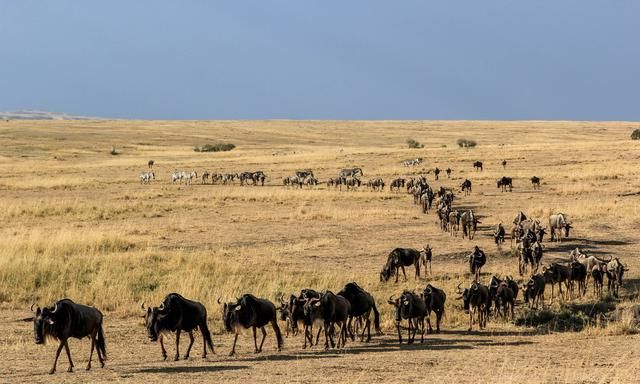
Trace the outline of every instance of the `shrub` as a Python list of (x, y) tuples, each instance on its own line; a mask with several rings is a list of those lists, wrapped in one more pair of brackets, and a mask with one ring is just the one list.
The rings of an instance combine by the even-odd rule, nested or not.
[(116, 146), (112, 146), (112, 150), (111, 148), (110, 154), (115, 156), (116, 155), (117, 155), (121, 154), (117, 151)]
[(468, 139), (463, 139), (463, 138), (457, 140), (457, 145), (461, 148), (472, 148), (476, 146), (477, 144), (474, 140)]
[(229, 151), (235, 148), (235, 145), (231, 143), (217, 143), (215, 144), (206, 144), (201, 147), (196, 147), (195, 146), (194, 151), (199, 152), (212, 152)]
[(423, 148), (424, 146), (424, 145), (417, 141), (413, 139), (408, 139), (406, 142), (410, 149), (411, 148)]
[(631, 139), (634, 140), (639, 140), (640, 138), (640, 129), (636, 129), (632, 132), (631, 137)]

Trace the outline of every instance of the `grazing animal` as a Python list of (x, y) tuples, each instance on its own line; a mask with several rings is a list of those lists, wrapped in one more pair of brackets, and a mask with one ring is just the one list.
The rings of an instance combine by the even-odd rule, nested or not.
[(389, 278), (395, 274), (396, 278), (394, 282), (398, 283), (399, 271), (401, 268), (406, 281), (407, 279), (404, 266), (414, 265), (416, 272), (415, 277), (417, 280), (420, 276), (420, 253), (418, 250), (411, 248), (395, 248), (388, 256), (387, 262), (380, 273), (380, 280), (385, 282), (389, 280)]
[(524, 284), (522, 288), (524, 296), (525, 303), (529, 303), (530, 308), (537, 308), (541, 300), (544, 309), (544, 295), (545, 287), (546, 283), (545, 278), (542, 274), (535, 274)]
[(354, 177), (358, 176), (363, 177), (365, 177), (361, 168), (345, 168), (347, 169), (342, 169), (339, 175), (339, 178)]
[(395, 307), (395, 319), (399, 342), (402, 345), (401, 324), (402, 320), (407, 320), (408, 324), (408, 329), (407, 344), (413, 344), (417, 331), (420, 330), (421, 334), (421, 343), (424, 342), (425, 324), (424, 320), (428, 313), (426, 304), (423, 298), (411, 291), (405, 290), (398, 299), (393, 300), (393, 294), (387, 302)]
[(155, 180), (155, 173), (152, 171), (148, 172), (144, 172), (139, 175), (139, 177), (142, 185), (143, 184), (149, 184), (152, 182), (151, 181)]
[(563, 213), (560, 213), (549, 216), (550, 237), (550, 241), (556, 240), (557, 242), (561, 241), (561, 232), (564, 228), (564, 233), (565, 237), (569, 237), (570, 229), (573, 228), (571, 224)]
[(503, 192), (507, 191), (507, 187), (509, 192), (511, 192), (513, 187), (513, 183), (512, 178), (504, 176), (498, 179), (497, 180), (497, 188), (501, 188), (502, 193)]
[(466, 179), (465, 179), (463, 183), (461, 185), (461, 189), (464, 193), (466, 197), (467, 196), (471, 194), (472, 190), (472, 183), (470, 180)]
[(613, 292), (614, 296), (618, 297), (619, 289), (622, 285), (623, 277), (625, 271), (628, 271), (628, 268), (621, 263), (618, 258), (613, 258), (607, 265), (606, 269), (607, 273), (608, 281), (608, 291)]
[(426, 317), (428, 330), (427, 328), (427, 333), (433, 333), (433, 331), (430, 320), (430, 315), (432, 310), (436, 315), (436, 333), (440, 333), (440, 325), (442, 317), (445, 311), (446, 293), (442, 290), (434, 287), (430, 284), (427, 285), (423, 292), (423, 299), (426, 305), (427, 312)]
[(401, 190), (399, 189), (405, 187), (405, 179), (403, 178), (396, 178), (391, 182), (389, 187), (390, 191), (393, 191), (394, 189), (397, 191)]
[(477, 224), (482, 223), (474, 214), (472, 210), (464, 211), (460, 217), (463, 233), (463, 238), (467, 237), (471, 241), (474, 237), (475, 233), (477, 230)]
[(496, 228), (493, 234), (494, 240), (499, 250), (501, 246), (505, 239), (505, 230), (501, 223), (499, 223), (496, 227)]
[[(210, 176), (211, 175), (209, 171), (204, 171), (202, 175), (202, 184), (207, 184)], [(213, 183), (213, 178), (212, 180), (212, 185)]]
[(480, 250), (478, 246), (475, 246), (473, 252), (468, 256), (469, 260), (469, 268), (471, 273), (475, 275), (475, 281), (479, 283), (481, 270), (486, 263), (486, 256), (484, 252)]
[(468, 331), (471, 331), (475, 315), (480, 329), (486, 328), (486, 323), (490, 306), (490, 301), (489, 288), (477, 282), (473, 282), (468, 289), (466, 288), (462, 291), (459, 284), (455, 293), (462, 295), (456, 299), (463, 299), (463, 307), (465, 311), (468, 311), (469, 315), (469, 326)]
[(315, 177), (314, 176), (313, 171), (309, 169), (305, 169), (307, 170), (300, 170), (295, 172), (296, 177), (301, 178), (299, 179), (304, 179), (309, 176)]
[[(205, 307), (201, 303), (187, 299), (176, 293), (170, 293), (164, 299), (159, 307), (147, 307), (144, 318), (148, 337), (150, 341), (154, 342), (159, 340), (163, 359), (167, 359), (167, 354), (163, 342), (163, 334), (166, 332), (176, 332), (176, 350), (174, 358), (176, 362), (179, 358), (179, 344), (181, 331), (185, 331), (189, 334), (190, 342), (184, 358), (188, 359), (194, 340), (193, 331), (199, 327), (203, 337), (203, 359), (207, 354), (207, 346), (213, 354), (214, 348), (210, 333), (207, 324), (207, 312)], [(144, 302), (141, 307), (144, 311)]]
[[(497, 298), (498, 290), (499, 286), (504, 283), (510, 288), (513, 293), (513, 300), (517, 299), (517, 296), (519, 292), (519, 288), (517, 283), (509, 276), (506, 276), (504, 280), (503, 280), (498, 277), (494, 275), (491, 279), (489, 285), (490, 305), (492, 301), (495, 302)], [(492, 308), (490, 306), (489, 311)]]
[(566, 287), (568, 292), (570, 284), (570, 280), (572, 275), (572, 269), (570, 265), (562, 264), (564, 263), (555, 262), (543, 268), (543, 274), (545, 277), (546, 281), (552, 284), (552, 300), (553, 298), (553, 285), (558, 284), (560, 294), (563, 299), (564, 297), (562, 290), (562, 283), (564, 283)]
[(24, 320), (34, 322), (34, 335), (36, 344), (44, 344), (49, 337), (60, 342), (56, 353), (54, 362), (49, 374), (53, 374), (56, 370), (57, 362), (61, 351), (64, 346), (68, 358), (69, 364), (68, 372), (73, 372), (74, 365), (71, 356), (67, 340), (72, 337), (79, 339), (86, 337), (91, 337), (91, 351), (86, 369), (90, 370), (94, 347), (97, 351), (98, 358), (102, 368), (107, 357), (105, 340), (103, 328), (103, 314), (95, 308), (75, 303), (69, 299), (63, 299), (54, 303), (52, 307), (37, 308), (33, 317)]
[(456, 210), (454, 210), (449, 212), (448, 218), (449, 228), (450, 234), (457, 237), (457, 233), (459, 229), (461, 216), (459, 212)]
[[(500, 314), (507, 319), (508, 315), (509, 311), (512, 319), (514, 318), (514, 313), (515, 299), (513, 290), (510, 288), (506, 282), (501, 282), (497, 288), (495, 300), (495, 312)], [(502, 313), (500, 313), (500, 309), (502, 309)]]
[[(261, 353), (267, 333), (264, 327), (270, 323), (275, 333), (277, 344), (277, 350), (281, 351), (283, 347), (283, 339), (277, 321), (275, 305), (269, 300), (258, 298), (250, 294), (245, 294), (235, 302), (225, 303), (223, 307), (223, 321), (226, 332), (234, 332), (235, 336), (230, 356), (235, 355), (235, 349), (239, 333), (242, 327), (245, 329), (252, 328), (255, 348), (254, 353)], [(261, 329), (263, 337), (258, 347), (256, 332), (258, 328)], [(218, 302), (220, 305), (220, 298)]]
[(603, 292), (603, 272), (598, 268), (593, 268), (591, 271), (591, 277), (593, 281), (594, 287), (594, 295), (600, 297), (602, 296)]
[[(345, 297), (333, 294), (331, 291), (326, 291), (318, 298), (314, 298), (307, 301), (304, 306), (304, 313), (311, 318), (312, 322), (322, 321), (324, 326), (325, 340), (325, 349), (329, 349), (329, 342), (332, 348), (336, 347), (339, 348), (345, 346), (347, 337), (347, 326), (351, 309), (350, 303)], [(333, 336), (333, 330), (336, 325), (340, 326), (337, 346), (334, 341)]]
[[(302, 323), (304, 331), (304, 343), (303, 348), (307, 348), (307, 341), (312, 346), (314, 345), (313, 340), (313, 323), (310, 317), (306, 316), (304, 312), (304, 306), (309, 299), (316, 298), (320, 298), (320, 293), (319, 293), (312, 289), (302, 289), (298, 297), (291, 295), (287, 303), (281, 297), (281, 307), (277, 309), (281, 311), (280, 319), (287, 322), (295, 336), (298, 332), (298, 326)], [(318, 333), (317, 340), (319, 337), (319, 331)], [(288, 327), (287, 329), (287, 336), (288, 334)]]
[(518, 225), (520, 225), (523, 221), (527, 220), (527, 217), (521, 210), (516, 216), (513, 221), (513, 224)]
[(540, 187), (540, 178), (536, 176), (534, 176), (530, 178), (532, 185), (534, 189), (539, 189)]
[(446, 172), (448, 180), (450, 178), (453, 170), (451, 168), (447, 168), (445, 172)]
[(502, 162), (503, 169), (506, 169), (507, 162), (508, 161), (504, 160)]
[(149, 169), (153, 169), (154, 164), (155, 164), (154, 160), (149, 160), (148, 163), (148, 167)]
[(370, 315), (373, 311), (374, 319), (374, 324), (375, 330), (378, 335), (382, 334), (380, 327), (380, 315), (377, 309), (373, 296), (360, 287), (356, 282), (346, 283), (345, 287), (336, 294), (343, 297), (349, 301), (350, 305), (349, 318), (347, 328), (352, 340), (355, 338), (351, 328), (353, 318), (363, 318), (365, 323), (361, 335), (361, 341), (363, 341), (365, 332), (367, 332), (367, 342), (371, 341), (371, 324)]
[(413, 159), (401, 161), (401, 164), (406, 167), (415, 166), (416, 166), (422, 163), (423, 159), (424, 158), (415, 158), (417, 159)]
[(427, 268), (430, 275), (432, 272), (431, 268), (432, 264), (432, 259), (433, 255), (432, 248), (428, 245), (430, 244), (426, 244), (422, 250), (423, 254), (422, 260), (424, 268), (425, 268), (425, 273), (427, 273)]
[(480, 161), (475, 161), (473, 164), (474, 170), (479, 171), (483, 171), (483, 163)]
[(433, 171), (434, 172), (435, 180), (439, 180), (439, 175), (441, 171), (437, 166)]

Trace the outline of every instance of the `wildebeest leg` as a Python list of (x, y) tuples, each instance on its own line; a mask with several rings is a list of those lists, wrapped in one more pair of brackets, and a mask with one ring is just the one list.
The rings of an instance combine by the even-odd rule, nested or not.
[[(353, 342), (355, 340), (355, 336), (352, 328), (353, 316), (349, 316), (348, 319), (347, 326), (347, 328), (349, 335)], [(357, 333), (357, 330), (356, 331)]]
[(433, 333), (433, 331), (430, 320), (430, 316), (426, 318), (427, 328), (427, 332), (428, 334)]
[(469, 327), (468, 331), (470, 332), (472, 329), (473, 316), (474, 316), (475, 309), (470, 309), (469, 312)]
[(325, 349), (328, 350), (329, 348), (329, 340), (331, 340), (332, 349), (335, 346), (332, 334), (331, 336), (329, 331), (330, 327), (330, 323), (325, 321), (324, 323), (325, 341)]
[(443, 311), (439, 311), (437, 312), (436, 313), (436, 333), (440, 334), (440, 324), (443, 313)]
[(73, 372), (74, 365), (71, 357), (67, 339), (66, 341), (65, 339), (64, 341), (64, 345), (65, 349), (68, 359), (69, 363), (69, 367), (67, 371), (68, 372)]
[(396, 326), (398, 334), (399, 342), (399, 344), (402, 344), (402, 340), (401, 331), (400, 322), (396, 322)]
[(49, 374), (53, 374), (55, 372), (58, 359), (61, 351), (64, 346), (64, 342), (62, 340), (57, 350), (53, 365), (53, 366), (49, 372)]
[(232, 349), (229, 355), (229, 356), (233, 356), (235, 353), (235, 349), (238, 337), (238, 333), (235, 334), (235, 335), (233, 344)]
[(255, 345), (254, 353), (258, 353), (259, 351), (257, 344), (256, 327), (254, 326), (253, 325), (252, 330), (254, 341), (254, 347)]
[[(405, 270), (404, 265), (401, 265), (402, 273), (403, 271), (404, 280), (406, 281), (407, 279)], [(397, 283), (397, 280), (396, 281)]]
[(262, 332), (262, 339), (259, 348), (258, 352), (261, 352), (267, 333), (264, 327), (261, 328)]
[(324, 328), (323, 327), (319, 327), (316, 337), (316, 340), (315, 345), (318, 345), (319, 341), (319, 338), (321, 333)]
[(179, 329), (177, 329), (176, 334), (176, 352), (174, 357), (174, 361), (180, 360), (179, 359), (179, 343), (181, 330)]
[(91, 369), (91, 365), (92, 357), (94, 351), (96, 339), (96, 335), (97, 331), (96, 329), (90, 336), (91, 340), (91, 347), (89, 360), (87, 365), (86, 370), (90, 370)]
[(159, 337), (159, 340), (161, 348), (163, 359), (166, 360), (167, 358), (167, 352), (164, 346), (163, 341), (163, 337), (161, 334)]
[(420, 321), (421, 339), (421, 343), (424, 343), (425, 325), (425, 321), (424, 318), (421, 318)]
[[(188, 331), (188, 332), (190, 339), (190, 343), (187, 350), (185, 355), (184, 358), (186, 361), (189, 357), (189, 355), (194, 342), (194, 338), (193, 333), (192, 331)], [(203, 342), (206, 346), (206, 342), (203, 338)]]

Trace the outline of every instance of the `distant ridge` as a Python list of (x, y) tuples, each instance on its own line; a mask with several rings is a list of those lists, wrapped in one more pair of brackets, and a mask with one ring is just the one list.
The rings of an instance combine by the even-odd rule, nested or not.
[(0, 119), (3, 120), (99, 120), (103, 118), (80, 116), (57, 112), (53, 112), (30, 110), (18, 110), (20, 111), (0, 112)]

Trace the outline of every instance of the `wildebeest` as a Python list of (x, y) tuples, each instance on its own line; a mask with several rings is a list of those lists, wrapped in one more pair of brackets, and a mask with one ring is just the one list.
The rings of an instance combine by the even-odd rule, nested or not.
[(499, 223), (496, 227), (496, 228), (493, 234), (494, 240), (499, 250), (501, 248), (501, 244), (504, 242), (505, 236), (505, 230), (501, 223)]
[(423, 292), (423, 299), (425, 303), (427, 312), (426, 316), (428, 331), (427, 329), (428, 333), (432, 333), (433, 331), (430, 320), (430, 314), (432, 310), (436, 315), (436, 333), (440, 333), (440, 325), (442, 317), (445, 311), (446, 293), (442, 290), (434, 287), (430, 284), (427, 285)]
[(474, 318), (476, 314), (480, 330), (486, 327), (486, 322), (490, 305), (490, 299), (488, 287), (483, 285), (478, 282), (473, 282), (468, 289), (467, 287), (462, 291), (459, 284), (457, 287), (456, 293), (462, 295), (456, 299), (463, 299), (463, 307), (465, 311), (468, 311), (469, 315), (469, 331), (471, 331)]
[(472, 183), (470, 180), (466, 179), (465, 179), (463, 183), (461, 185), (461, 189), (464, 193), (466, 197), (467, 196), (471, 194), (472, 190)]
[(468, 256), (469, 260), (469, 268), (471, 273), (475, 275), (475, 280), (477, 283), (480, 279), (481, 268), (485, 265), (486, 261), (486, 256), (484, 252), (476, 245), (473, 252)]
[(532, 185), (534, 189), (539, 189), (540, 187), (540, 178), (536, 176), (534, 176), (530, 178)]
[(397, 178), (391, 181), (389, 188), (391, 192), (392, 191), (395, 189), (397, 191), (401, 190), (400, 189), (400, 188), (404, 188), (405, 184), (405, 179), (403, 178)]
[(502, 193), (503, 192), (507, 191), (507, 187), (509, 192), (511, 192), (513, 187), (513, 182), (511, 177), (508, 177), (504, 176), (498, 179), (497, 180), (497, 188), (501, 188)]
[(375, 191), (383, 191), (384, 189), (385, 183), (383, 179), (381, 178), (372, 178), (374, 179), (370, 179), (367, 183), (367, 187), (372, 190)]
[(622, 284), (624, 272), (629, 269), (621, 263), (618, 258), (614, 258), (607, 264), (607, 268), (606, 270), (608, 278), (608, 291), (613, 293), (617, 298), (619, 292), (618, 291)]
[(307, 170), (299, 170), (295, 172), (295, 174), (298, 178), (303, 179), (304, 179), (309, 176), (314, 176), (313, 171), (309, 169), (305, 169)]
[(427, 306), (423, 298), (411, 291), (405, 290), (398, 299), (393, 300), (393, 294), (387, 302), (395, 307), (395, 319), (399, 342), (402, 345), (401, 326), (401, 320), (408, 320), (408, 337), (407, 344), (411, 344), (414, 342), (417, 331), (420, 330), (421, 334), (421, 343), (424, 342), (424, 328), (425, 322), (424, 320), (427, 315)]
[(552, 284), (552, 300), (553, 298), (553, 293), (554, 285), (558, 284), (561, 297), (564, 298), (562, 291), (562, 284), (564, 283), (568, 291), (569, 289), (572, 272), (571, 266), (565, 263), (555, 262), (543, 267), (543, 276), (545, 277), (545, 281)]
[(457, 233), (459, 229), (461, 216), (458, 210), (453, 210), (449, 212), (448, 219), (449, 226), (448, 227), (449, 231), (452, 236), (457, 236)]
[(473, 164), (474, 169), (478, 171), (483, 171), (483, 163), (480, 161), (475, 161)]
[(569, 237), (570, 229), (573, 228), (571, 224), (563, 213), (557, 213), (559, 214), (554, 214), (549, 217), (550, 237), (550, 241), (556, 240), (557, 241), (561, 241), (561, 230), (565, 229), (564, 230), (565, 234), (564, 232), (565, 237)]
[(495, 312), (500, 314), (500, 309), (503, 309), (501, 314), (504, 318), (508, 317), (508, 313), (509, 311), (512, 319), (514, 318), (514, 313), (515, 299), (513, 290), (508, 286), (506, 282), (501, 282), (497, 288), (495, 300)]
[[(205, 170), (202, 175), (202, 179), (201, 183), (203, 184), (207, 184), (210, 176), (210, 172), (206, 170)], [(212, 182), (213, 184), (213, 181)]]
[(447, 168), (445, 171), (447, 175), (448, 180), (450, 178), (453, 171), (451, 168)]
[(149, 160), (148, 163), (148, 167), (149, 169), (153, 169), (154, 164), (155, 164), (154, 160)]
[(542, 305), (544, 309), (544, 294), (546, 282), (545, 281), (545, 277), (541, 274), (535, 274), (522, 286), (524, 297), (525, 303), (529, 303), (530, 308), (537, 307), (541, 299), (542, 301)]
[(86, 337), (91, 337), (91, 350), (87, 370), (91, 369), (91, 363), (94, 347), (97, 351), (98, 358), (102, 368), (107, 357), (105, 340), (103, 328), (103, 314), (95, 308), (75, 303), (69, 299), (63, 299), (54, 303), (52, 307), (37, 308), (33, 317), (24, 320), (27, 321), (33, 320), (35, 341), (36, 344), (44, 344), (49, 337), (60, 342), (53, 365), (48, 374), (53, 374), (56, 370), (58, 358), (64, 346), (69, 362), (68, 372), (72, 372), (74, 366), (67, 340), (72, 337), (79, 339)]
[(363, 177), (364, 175), (362, 170), (363, 169), (355, 167), (357, 168), (350, 168), (342, 169), (339, 175), (340, 178), (353, 177), (359, 176)]
[(508, 161), (504, 160), (502, 162), (503, 169), (506, 169), (507, 162)]
[(477, 231), (477, 224), (482, 223), (474, 214), (472, 210), (464, 211), (460, 217), (463, 233), (463, 238), (468, 237), (469, 241), (473, 239), (476, 231)]
[[(223, 321), (226, 332), (234, 332), (235, 336), (230, 356), (235, 355), (235, 349), (238, 337), (241, 327), (245, 329), (252, 328), (255, 349), (254, 352), (258, 353), (262, 351), (262, 347), (267, 335), (265, 328), (266, 324), (271, 324), (275, 334), (277, 343), (277, 350), (281, 351), (283, 347), (283, 339), (277, 321), (275, 305), (270, 300), (258, 298), (250, 294), (245, 294), (240, 298), (235, 301), (237, 302), (224, 303), (223, 310)], [(260, 328), (263, 335), (260, 345), (258, 347), (256, 331)], [(220, 305), (220, 298), (218, 302)]]
[(441, 171), (437, 166), (433, 171), (434, 172), (435, 180), (439, 180), (439, 175)]
[[(312, 319), (304, 314), (304, 306), (309, 299), (321, 297), (319, 293), (312, 289), (302, 289), (298, 297), (291, 295), (288, 301), (286, 301), (281, 297), (281, 307), (277, 309), (281, 311), (280, 319), (287, 322), (287, 335), (289, 325), (295, 336), (298, 332), (298, 327), (301, 322), (304, 330), (304, 343), (303, 348), (307, 348), (307, 341), (312, 346), (314, 345), (313, 340), (313, 335), (312, 331), (313, 325)], [(316, 344), (319, 337), (319, 331), (316, 340)]]
[(591, 277), (593, 281), (594, 287), (594, 295), (597, 296), (601, 297), (602, 296), (603, 288), (603, 272), (598, 268), (593, 268), (591, 271)]
[(425, 269), (425, 274), (427, 273), (427, 269), (429, 274), (433, 273), (432, 272), (431, 268), (432, 262), (433, 251), (429, 244), (426, 244), (423, 249), (422, 252), (423, 254), (422, 259), (423, 265)]
[[(305, 316), (309, 316), (313, 322), (322, 321), (325, 335), (325, 349), (329, 349), (329, 343), (331, 343), (331, 347), (345, 347), (347, 336), (347, 326), (351, 307), (350, 303), (345, 297), (333, 294), (331, 291), (326, 291), (318, 298), (309, 299), (304, 306), (304, 310)], [(339, 333), (337, 345), (334, 341), (333, 336), (333, 330), (336, 325), (339, 326)]]
[(361, 335), (361, 341), (363, 341), (365, 332), (367, 332), (367, 342), (371, 340), (371, 324), (370, 315), (373, 311), (374, 319), (374, 324), (375, 330), (378, 335), (382, 333), (380, 327), (380, 315), (377, 309), (373, 296), (360, 287), (356, 282), (349, 282), (345, 286), (337, 295), (344, 297), (349, 301), (350, 305), (349, 318), (347, 328), (353, 341), (354, 335), (351, 328), (353, 318), (362, 318), (364, 321), (364, 326)]
[(509, 276), (506, 276), (504, 280), (501, 279), (495, 275), (491, 279), (488, 288), (489, 288), (490, 302), (490, 306), (492, 301), (496, 302), (499, 285), (503, 283), (507, 285), (511, 290), (513, 294), (513, 300), (515, 301), (519, 292), (519, 288), (517, 283)]
[[(207, 312), (205, 307), (201, 303), (187, 299), (176, 293), (170, 293), (164, 299), (159, 307), (147, 307), (145, 314), (145, 324), (147, 331), (148, 338), (153, 342), (159, 340), (163, 357), (166, 361), (167, 355), (163, 342), (163, 334), (166, 332), (176, 332), (176, 349), (174, 360), (179, 360), (179, 344), (181, 331), (186, 331), (191, 339), (184, 358), (188, 359), (194, 340), (193, 331), (199, 327), (203, 338), (203, 359), (207, 354), (207, 347), (214, 353), (214, 348), (210, 333), (207, 324)], [(141, 307), (144, 311), (144, 302)]]
[(407, 279), (405, 271), (405, 266), (414, 265), (416, 271), (415, 278), (418, 279), (420, 275), (420, 253), (418, 250), (411, 248), (396, 248), (389, 253), (387, 261), (380, 274), (380, 281), (388, 281), (391, 276), (395, 274), (396, 278), (395, 282), (398, 283), (399, 271), (401, 268), (405, 279)]

